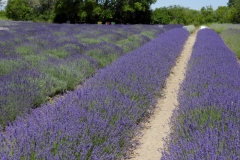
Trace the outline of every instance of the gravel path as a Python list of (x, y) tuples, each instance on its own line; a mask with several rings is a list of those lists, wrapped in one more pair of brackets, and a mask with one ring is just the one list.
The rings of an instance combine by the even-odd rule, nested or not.
[(173, 109), (178, 105), (177, 97), (179, 88), (181, 84), (185, 77), (186, 67), (189, 60), (192, 52), (192, 48), (194, 44), (196, 39), (197, 31), (190, 35), (184, 46), (184, 48), (177, 61), (174, 67), (172, 68), (171, 73), (166, 82), (166, 88), (162, 92), (165, 93), (165, 97), (158, 99), (157, 106), (152, 117), (150, 118), (146, 128), (142, 132), (142, 136), (136, 138), (140, 140), (140, 145), (131, 155), (131, 160), (160, 160), (161, 156), (160, 148), (163, 148), (164, 143), (163, 138), (167, 137), (170, 132), (170, 127), (168, 124), (170, 118), (172, 114)]

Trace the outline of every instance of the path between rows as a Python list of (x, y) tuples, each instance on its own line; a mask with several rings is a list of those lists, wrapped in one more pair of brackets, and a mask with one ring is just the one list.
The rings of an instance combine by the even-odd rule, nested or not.
[(185, 44), (182, 52), (176, 62), (175, 66), (172, 68), (171, 73), (166, 82), (166, 86), (163, 90), (164, 96), (163, 98), (159, 98), (157, 102), (156, 108), (153, 115), (150, 118), (146, 128), (141, 131), (142, 135), (143, 136), (135, 138), (139, 140), (140, 144), (133, 152), (130, 156), (132, 160), (159, 160), (162, 156), (160, 148), (163, 148), (164, 143), (163, 138), (167, 137), (170, 132), (170, 127), (168, 123), (174, 109), (178, 104), (177, 97), (180, 86), (185, 77), (186, 68), (192, 52), (192, 48), (194, 44), (196, 39), (197, 31), (190, 35)]

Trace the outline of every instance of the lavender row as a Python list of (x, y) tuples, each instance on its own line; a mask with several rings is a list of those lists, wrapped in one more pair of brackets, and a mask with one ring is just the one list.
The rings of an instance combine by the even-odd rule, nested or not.
[(165, 151), (164, 149), (162, 160), (195, 159), (193, 160), (212, 159), (217, 159), (221, 160), (228, 159), (236, 160), (240, 159), (240, 83), (239, 79), (240, 75), (240, 66), (235, 55), (225, 44), (219, 35), (211, 29), (203, 29), (198, 32), (197, 38), (188, 66), (185, 80), (181, 86), (181, 88), (178, 99), (180, 104), (178, 109), (175, 110), (171, 120), (172, 130), (174, 131), (166, 142)]
[(8, 159), (72, 159), (116, 159), (124, 156), (131, 144), (131, 139), (134, 135), (139, 123), (147, 113), (147, 110), (152, 109), (155, 103), (156, 94), (160, 92), (170, 71), (182, 49), (185, 42), (189, 34), (186, 30), (181, 28), (177, 29), (173, 29), (160, 35), (154, 40), (131, 52), (123, 56), (104, 69), (100, 69), (96, 75), (86, 81), (84, 85), (79, 89), (68, 94), (62, 99), (58, 99), (52, 104), (48, 103), (47, 105), (32, 110), (30, 114), (26, 114), (22, 117), (18, 117), (12, 124), (6, 127), (5, 132), (0, 132), (0, 156), (3, 160)]
[(0, 123), (3, 127), (10, 121), (14, 120), (17, 116), (29, 111), (30, 108), (35, 108), (49, 100), (55, 95), (64, 93), (68, 90), (72, 90), (78, 85), (84, 82), (86, 78), (90, 77), (99, 69), (108, 65), (126, 52), (132, 50), (149, 41), (157, 35), (164, 32), (169, 29), (176, 26), (166, 26), (162, 29), (157, 28), (157, 26), (143, 25), (117, 25), (113, 26), (85, 25), (66, 25), (39, 23), (21, 22), (9, 23), (11, 24), (4, 23), (0, 25), (4, 25), (8, 27), (10, 31), (0, 31), (0, 114)]

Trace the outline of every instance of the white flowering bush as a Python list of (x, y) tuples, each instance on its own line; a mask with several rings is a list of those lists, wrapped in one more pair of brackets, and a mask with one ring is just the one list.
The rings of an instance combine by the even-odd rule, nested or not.
[(4, 27), (0, 27), (0, 30), (4, 30), (9, 31), (9, 28)]
[(187, 26), (183, 26), (183, 28), (184, 28), (190, 32), (191, 33), (193, 33), (195, 29), (195, 26), (193, 25), (189, 25)]

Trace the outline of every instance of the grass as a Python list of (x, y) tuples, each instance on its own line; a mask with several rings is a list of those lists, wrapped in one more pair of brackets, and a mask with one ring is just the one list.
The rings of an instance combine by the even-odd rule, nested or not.
[(109, 54), (105, 53), (107, 54), (102, 53), (103, 51), (98, 49), (94, 49), (92, 50), (91, 50), (85, 53), (87, 55), (91, 57), (96, 60), (99, 64), (99, 65), (101, 68), (106, 66), (116, 60), (119, 56), (118, 54)]
[(240, 58), (240, 29), (240, 25), (236, 24), (213, 24), (209, 25), (209, 27), (218, 33), (222, 38), (226, 44), (236, 55), (239, 60)]
[(5, 75), (7, 75), (13, 71), (21, 67), (22, 66), (22, 62), (21, 61), (17, 61), (11, 60), (2, 59), (1, 61), (0, 59), (0, 76)]
[(223, 32), (225, 30), (231, 28), (236, 29), (240, 29), (240, 26), (237, 24), (232, 24), (228, 23), (222, 24), (215, 23), (207, 25), (212, 29), (219, 34)]
[(235, 53), (238, 59), (240, 59), (240, 44), (239, 46), (240, 42), (240, 27), (239, 25), (239, 29), (232, 29), (232, 28), (224, 30), (224, 31), (220, 34), (222, 38), (230, 49)]

